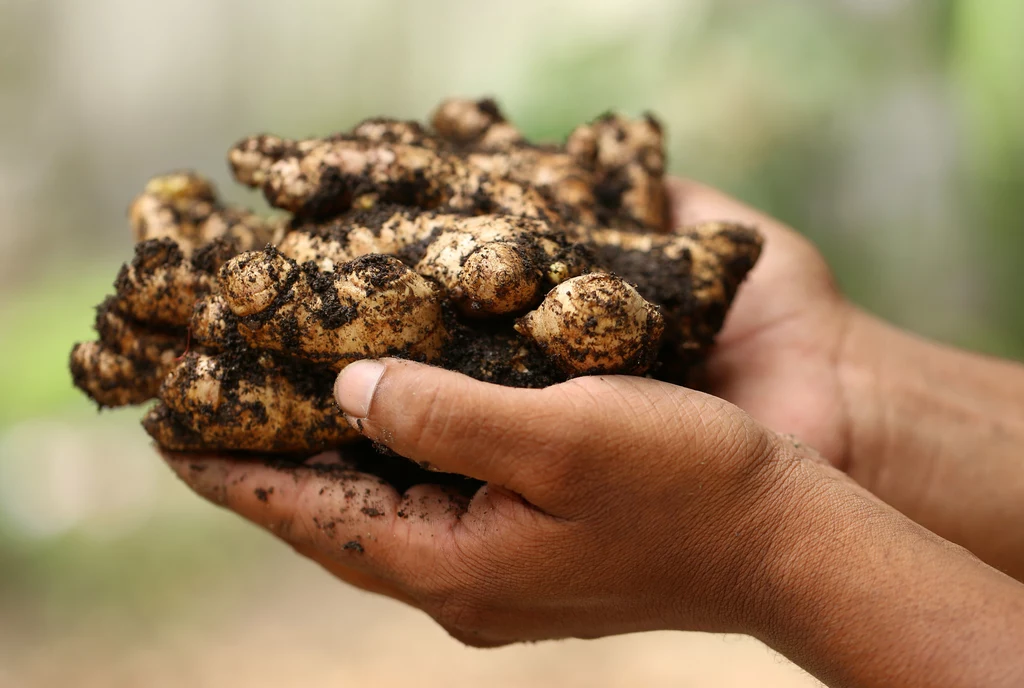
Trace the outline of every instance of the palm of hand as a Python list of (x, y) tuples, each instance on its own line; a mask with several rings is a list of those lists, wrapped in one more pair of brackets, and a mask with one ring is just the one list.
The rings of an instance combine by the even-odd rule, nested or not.
[(765, 236), (765, 249), (759, 262), (741, 288), (706, 366), (706, 390), (735, 404), (774, 431), (791, 434), (820, 451), (834, 466), (845, 467), (847, 450), (846, 419), (839, 370), (844, 335), (850, 309), (837, 290), (827, 264), (810, 243), (785, 226), (710, 189), (690, 182), (674, 182), (670, 187), (677, 224), (682, 225), (708, 220), (735, 220), (754, 223)]

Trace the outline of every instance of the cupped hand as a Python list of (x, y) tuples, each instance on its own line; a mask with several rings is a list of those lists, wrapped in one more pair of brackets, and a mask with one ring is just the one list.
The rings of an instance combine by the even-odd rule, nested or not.
[(703, 221), (726, 220), (746, 222), (756, 227), (766, 237), (762, 255), (740, 289), (706, 365), (706, 390), (735, 404), (773, 430), (795, 436), (815, 447), (834, 465), (848, 471), (851, 459), (850, 434), (842, 375), (846, 334), (857, 312), (839, 292), (828, 267), (815, 246), (791, 229), (711, 188), (688, 180), (670, 179), (668, 185), (675, 225), (679, 227)]
[(588, 637), (655, 629), (751, 632), (772, 613), (764, 591), (801, 530), (793, 508), (813, 460), (731, 404), (701, 393), (648, 379), (611, 376), (578, 379), (541, 390), (507, 388), (476, 381), (456, 373), (406, 361), (391, 359), (353, 363), (340, 374), (337, 391), (341, 407), (366, 436), (426, 466), (487, 481), (466, 505), (438, 486), (420, 485), (400, 494), (379, 479), (351, 471), (327, 471), (308, 466), (285, 469), (223, 458), (167, 457), (171, 465), (194, 490), (276, 534), (344, 580), (422, 608), (463, 643), (485, 646), (556, 637)]

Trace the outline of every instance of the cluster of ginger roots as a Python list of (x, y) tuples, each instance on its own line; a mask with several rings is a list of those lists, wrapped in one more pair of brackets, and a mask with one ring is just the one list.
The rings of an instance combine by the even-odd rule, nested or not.
[(758, 258), (762, 239), (753, 229), (724, 221), (671, 230), (663, 183), (664, 157), (661, 127), (650, 116), (635, 120), (609, 114), (574, 130), (561, 147), (529, 144), (490, 101), (447, 100), (435, 111), (429, 130), (413, 122), (379, 119), (364, 121), (348, 133), (298, 141), (263, 135), (246, 138), (230, 149), (229, 163), (237, 181), (262, 190), (271, 205), (291, 213), (287, 219), (267, 219), (220, 203), (210, 182), (191, 172), (155, 177), (129, 207), (136, 255), (119, 273), (113, 294), (97, 308), (97, 340), (76, 345), (70, 357), (74, 383), (104, 408), (157, 401), (142, 423), (161, 448), (176, 451), (240, 451), (305, 457), (358, 439), (332, 400), (334, 373), (357, 359), (397, 356), (440, 365), (479, 379), (506, 385), (537, 387), (588, 374), (644, 374), (681, 383), (711, 346), (740, 283)]

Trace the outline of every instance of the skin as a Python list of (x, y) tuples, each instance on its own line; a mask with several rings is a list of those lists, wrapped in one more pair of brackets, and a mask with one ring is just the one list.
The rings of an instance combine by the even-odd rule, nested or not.
[(774, 431), (792, 434), (818, 449), (833, 464), (887, 503), (938, 534), (968, 548), (991, 565), (1024, 581), (1024, 528), (1012, 526), (1024, 520), (1024, 365), (957, 350), (907, 334), (858, 309), (841, 295), (826, 264), (813, 245), (790, 228), (710, 188), (688, 181), (670, 181), (677, 226), (726, 217), (755, 224), (766, 237), (766, 249), (736, 299), (708, 365), (708, 390), (740, 407)]
[(1023, 503), (1024, 371), (1012, 363), (991, 361), (916, 340), (862, 314), (843, 300), (815, 248), (790, 230), (711, 190), (689, 182), (672, 182), (678, 222), (720, 219), (755, 221), (767, 237), (765, 254), (741, 291), (707, 369), (710, 395), (641, 378), (590, 376), (541, 390), (505, 389), (432, 367), (396, 360), (358, 362), (341, 372), (336, 391), (339, 403), (362, 433), (417, 461), (488, 482), (459, 510), (439, 486), (417, 486), (402, 494), (365, 473), (329, 473), (308, 465), (288, 472), (225, 458), (167, 455), (171, 467), (198, 493), (266, 528), (343, 580), (419, 607), (465, 644), (486, 646), (557, 637), (590, 637), (657, 629), (748, 633), (764, 641), (833, 686), (1015, 686), (1024, 682), (1024, 587), (1004, 572), (1024, 576), (1020, 510)]

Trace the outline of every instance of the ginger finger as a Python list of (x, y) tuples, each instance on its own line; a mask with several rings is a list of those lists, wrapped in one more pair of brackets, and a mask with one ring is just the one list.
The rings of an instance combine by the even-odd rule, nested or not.
[(428, 281), (405, 266), (396, 258), (374, 254), (346, 263), (333, 272), (322, 272), (312, 262), (299, 265), (269, 247), (265, 252), (243, 254), (224, 266), (219, 279), (222, 295), (239, 322), (239, 330), (252, 347), (285, 352), (339, 370), (354, 359), (401, 356), (428, 361), (438, 360), (447, 334), (442, 322), (440, 292)]
[(736, 224), (714, 222), (687, 228), (679, 236), (609, 230), (594, 230), (591, 239), (600, 264), (635, 284), (646, 299), (660, 306), (666, 318), (667, 338), (687, 360), (702, 355), (713, 342), (740, 284), (759, 256), (762, 245), (761, 235), (751, 228)]
[(208, 350), (215, 351), (224, 350), (232, 346), (232, 337), (238, 333), (237, 319), (231, 311), (224, 297), (218, 294), (213, 294), (204, 298), (197, 303), (190, 321), (189, 329), (191, 336), (197, 344)]
[(245, 138), (233, 146), (228, 155), (228, 161), (234, 176), (240, 183), (253, 187), (260, 187), (265, 183), (268, 170), (275, 163), (284, 158), (300, 155), (301, 144), (293, 140), (265, 134)]
[(159, 397), (172, 414), (200, 437), (205, 449), (312, 454), (356, 440), (361, 436), (348, 424), (335, 403), (331, 391), (333, 376), (292, 366), (266, 355), (255, 359), (233, 354), (210, 355), (190, 353), (168, 374)]
[(511, 180), (519, 185), (544, 189), (567, 210), (572, 210), (567, 215), (572, 221), (592, 225), (596, 220), (592, 209), (595, 199), (592, 188), (594, 183), (593, 175), (571, 155), (551, 147), (537, 146), (527, 143), (518, 129), (508, 122), (493, 100), (450, 99), (443, 102), (432, 115), (432, 126), (441, 136), (459, 146), (468, 147), (467, 164), (493, 177)]
[(269, 204), (308, 217), (322, 218), (334, 216), (351, 208), (355, 199), (372, 193), (382, 202), (416, 206), (425, 209), (445, 209), (478, 213), (500, 212), (517, 216), (554, 219), (548, 204), (538, 191), (506, 179), (495, 178), (466, 164), (462, 157), (420, 146), (377, 143), (347, 138), (329, 138), (263, 152), (264, 136), (240, 141), (230, 155), (236, 178), (241, 182), (262, 188)]
[(155, 362), (163, 359), (164, 351), (173, 351), (175, 356), (180, 355), (185, 348), (187, 336), (183, 330), (156, 330), (128, 320), (117, 310), (119, 302), (116, 296), (110, 296), (98, 307), (94, 327), (102, 343), (116, 353), (135, 359), (140, 359)]
[(495, 178), (506, 178), (526, 188), (538, 188), (549, 194), (555, 204), (554, 208), (569, 222), (593, 227), (598, 221), (594, 189), (596, 181), (595, 175), (583, 167), (571, 156), (563, 152), (524, 144), (498, 154), (472, 152), (467, 159), (469, 164)]
[[(132, 201), (128, 212), (131, 229), (137, 243), (148, 239), (171, 238), (180, 244), (194, 240), (196, 236), (195, 225), (203, 221), (213, 212), (216, 196), (212, 183), (202, 176), (189, 172), (181, 172), (154, 177), (147, 183), (143, 192)], [(182, 231), (183, 224), (188, 228)]]
[(539, 300), (543, 273), (537, 266), (528, 248), (512, 242), (492, 242), (470, 249), (476, 242), (467, 234), (468, 242), (448, 233), (449, 242), (437, 241), (430, 247), (439, 253), (428, 254), (424, 262), (432, 268), (436, 268), (442, 264), (444, 254), (451, 256), (466, 255), (459, 266), (456, 284), (450, 291), (451, 298), (462, 311), (472, 314), (501, 315), (516, 312), (532, 306)]
[(468, 145), (481, 150), (503, 151), (524, 140), (522, 135), (516, 127), (507, 121), (494, 100), (489, 98), (476, 101), (454, 98), (443, 101), (431, 117), (431, 126), (442, 137), (458, 145)]
[(519, 319), (515, 326), (516, 331), (532, 340), (564, 371), (571, 376), (595, 374), (641, 374), (647, 371), (657, 356), (664, 325), (661, 314), (631, 286), (619, 277), (605, 273), (591, 273), (565, 281), (550, 292), (538, 308)]
[(417, 262), (426, 245), (453, 223), (464, 217), (432, 212), (422, 212), (396, 205), (382, 205), (369, 212), (354, 211), (327, 223), (305, 223), (287, 233), (277, 247), (281, 254), (299, 263), (313, 261), (321, 270), (332, 271), (338, 266), (365, 255), (378, 254), (401, 256), (411, 263)]
[(445, 180), (455, 175), (450, 157), (432, 150), (417, 146), (377, 143), (348, 139), (318, 141), (302, 152), (296, 147), (283, 154), (276, 146), (266, 155), (261, 144), (267, 137), (240, 141), (229, 155), (238, 181), (261, 187), (270, 205), (290, 211), (323, 218), (351, 208), (353, 198), (363, 193), (378, 192), (383, 198), (431, 208), (444, 203), (450, 190), (445, 187)]
[(175, 241), (164, 238), (144, 241), (136, 245), (135, 255), (131, 263), (123, 265), (115, 283), (119, 310), (138, 321), (158, 325), (184, 327), (188, 322), (196, 301), (212, 289), (214, 282), (213, 274), (197, 269), (192, 260), (186, 258)]
[(263, 220), (251, 212), (225, 207), (219, 203), (214, 186), (205, 178), (190, 172), (180, 172), (155, 177), (148, 182), (144, 192), (133, 201), (129, 209), (129, 219), (136, 241), (167, 238), (175, 240), (185, 256), (191, 256), (196, 249), (220, 238), (225, 238), (235, 243), (237, 252), (261, 248), (268, 243), (273, 243), (279, 230), (276, 225)]
[(583, 246), (566, 241), (565, 237), (541, 221), (497, 215), (469, 217), (431, 213), (412, 214), (407, 210), (399, 210), (386, 220), (373, 226), (361, 224), (358, 216), (324, 225), (307, 225), (289, 233), (278, 248), (282, 254), (299, 262), (313, 261), (323, 270), (332, 270), (338, 265), (360, 256), (376, 253), (397, 255), (420, 274), (435, 280), (448, 290), (450, 297), (466, 315), (485, 316), (517, 312), (536, 305), (541, 297), (540, 290), (582, 273), (590, 267), (592, 259)]
[[(540, 239), (547, 226), (522, 219), (488, 215), (454, 220), (449, 225), (450, 229), (441, 233), (427, 246), (423, 257), (415, 266), (416, 271), (437, 281), (449, 290), (449, 296), (464, 313), (475, 315), (499, 315), (516, 312), (537, 305), (541, 296), (540, 291), (552, 261), (546, 253)], [(557, 250), (552, 241), (549, 250)]]
[(354, 138), (374, 143), (395, 143), (434, 148), (438, 145), (436, 140), (424, 130), (418, 122), (398, 120), (387, 118), (372, 118), (362, 122), (353, 129), (352, 134)]
[(101, 408), (140, 404), (156, 396), (164, 378), (174, 366), (176, 354), (174, 350), (167, 350), (156, 360), (135, 359), (117, 352), (98, 341), (90, 341), (76, 344), (71, 353), (70, 366), (74, 384), (95, 401)]
[(650, 114), (637, 121), (614, 114), (607, 114), (588, 124), (577, 127), (566, 140), (565, 151), (585, 167), (595, 171), (595, 195), (603, 206), (620, 212), (629, 220), (641, 226), (660, 231), (668, 231), (669, 215), (663, 180), (665, 162), (662, 127)]
[(758, 260), (763, 247), (763, 236), (753, 228), (734, 223), (724, 222), (706, 222), (683, 228), (680, 236), (689, 237), (700, 243), (716, 256), (722, 269), (722, 278), (725, 282), (727, 296), (731, 300), (739, 286)]
[(147, 240), (136, 244), (134, 260), (122, 267), (115, 282), (117, 309), (138, 322), (164, 327), (183, 327), (187, 325), (197, 301), (216, 288), (215, 274), (226, 262), (238, 254), (239, 242), (225, 236), (198, 247), (189, 258), (175, 241), (167, 238)]
[(183, 452), (196, 452), (208, 449), (200, 434), (187, 425), (163, 403), (159, 402), (150, 409), (142, 420), (143, 427), (160, 448), (168, 451)]
[(631, 224), (666, 232), (668, 222), (667, 203), (663, 188), (664, 160), (662, 129), (651, 115), (637, 121), (611, 114), (574, 130), (563, 148), (531, 145), (509, 124), (493, 102), (453, 99), (444, 102), (433, 115), (432, 124), (441, 136), (470, 150), (466, 163), (495, 177), (508, 179), (519, 184), (547, 190), (573, 221), (593, 227), (601, 216), (623, 215)]

